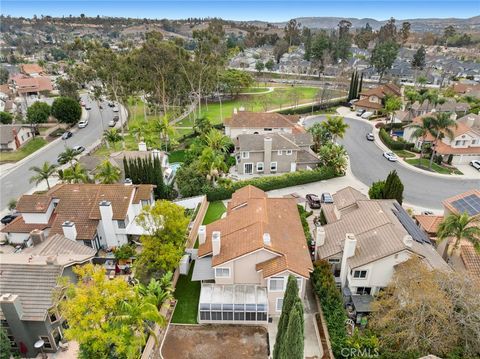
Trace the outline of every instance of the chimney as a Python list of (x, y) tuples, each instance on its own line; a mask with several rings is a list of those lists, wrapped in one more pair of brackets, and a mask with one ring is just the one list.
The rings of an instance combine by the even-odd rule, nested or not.
[(267, 136), (265, 137), (264, 138), (264, 173), (269, 175), (271, 166), (272, 150), (272, 138)]
[(138, 150), (142, 152), (146, 152), (147, 150), (147, 146), (145, 142), (142, 141), (138, 143)]
[(19, 297), (15, 294), (10, 293), (6, 293), (0, 296), (0, 306), (5, 317), (10, 323), (9, 319), (13, 318), (17, 320), (14, 321), (21, 321), (20, 319), (23, 315), (23, 308)]
[(72, 240), (76, 240), (77, 234), (75, 223), (71, 221), (64, 221), (62, 225), (63, 232), (65, 237)]
[(221, 243), (221, 232), (219, 231), (213, 231), (212, 234), (212, 253), (214, 257), (220, 253)]
[(206, 240), (206, 226), (204, 225), (200, 225), (198, 231), (198, 236), (199, 244), (204, 244)]
[(102, 221), (111, 221), (113, 217), (113, 212), (111, 204), (111, 202), (104, 200), (103, 200), (99, 203), (99, 207)]
[(406, 235), (403, 237), (403, 241), (404, 245), (410, 248), (412, 247), (413, 243), (413, 239), (411, 235)]
[(264, 233), (263, 236), (263, 241), (264, 245), (269, 246), (271, 246), (271, 237), (269, 233)]
[(347, 264), (347, 259), (354, 256), (356, 247), (357, 241), (354, 234), (352, 233), (346, 233), (346, 237), (344, 245), (342, 260), (341, 265), (341, 269), (340, 276), (342, 288), (345, 287), (346, 283), (347, 275), (348, 271)]
[(127, 186), (131, 186), (133, 182), (132, 181), (130, 178), (126, 178), (124, 181), (124, 185)]
[(53, 265), (57, 264), (57, 260), (56, 256), (48, 256), (46, 259), (46, 264), (49, 265)]
[(30, 232), (30, 237), (32, 241), (34, 246), (35, 246), (41, 243), (45, 240), (45, 236), (43, 231), (38, 229), (35, 229)]

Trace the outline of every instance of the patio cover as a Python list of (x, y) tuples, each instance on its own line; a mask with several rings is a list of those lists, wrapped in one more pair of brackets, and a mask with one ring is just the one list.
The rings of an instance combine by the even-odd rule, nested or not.
[(196, 259), (194, 269), (192, 275), (192, 281), (213, 280), (214, 278), (214, 271), (212, 267), (212, 257), (210, 256), (206, 256), (208, 257), (200, 258)]
[(369, 295), (352, 295), (351, 297), (357, 313), (369, 313), (372, 311), (371, 308), (371, 303), (373, 300), (373, 296)]

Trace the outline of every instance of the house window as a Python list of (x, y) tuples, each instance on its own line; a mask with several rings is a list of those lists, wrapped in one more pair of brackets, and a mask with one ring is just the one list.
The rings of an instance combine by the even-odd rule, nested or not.
[(283, 297), (281, 298), (277, 298), (276, 301), (276, 310), (277, 312), (281, 312), (282, 311), (283, 301)]
[(356, 294), (365, 295), (365, 294), (370, 295), (371, 293), (371, 287), (357, 287), (356, 290)]
[(292, 150), (286, 150), (286, 155), (292, 155)]
[(44, 348), (47, 349), (51, 349), (53, 348), (49, 337), (47, 336), (39, 336), (40, 339), (44, 341)]
[(271, 277), (269, 281), (269, 290), (272, 291), (283, 291), (284, 289), (285, 278), (283, 277)]
[(282, 155), (283, 155), (283, 150), (278, 150), (277, 153), (279, 156)]
[(336, 264), (340, 263), (340, 259), (338, 258), (332, 258), (328, 259), (328, 262), (332, 264)]
[(242, 151), (241, 155), (242, 159), (248, 159), (249, 157), (249, 152), (247, 151)]
[(455, 146), (458, 146), (459, 145), (461, 141), (460, 140), (456, 140), (458, 141), (455, 141)]
[(297, 276), (296, 280), (297, 278), (297, 285), (299, 289), (299, 293), (301, 293), (302, 289), (303, 278), (298, 278)]
[(355, 270), (353, 274), (353, 278), (360, 279), (365, 279), (367, 276), (367, 271), (365, 270)]
[(263, 172), (264, 170), (264, 163), (262, 162), (258, 162), (256, 165), (257, 172)]
[(475, 145), (477, 142), (476, 138), (475, 140), (474, 138), (471, 142), (472, 145)]
[(118, 222), (117, 220), (118, 228), (121, 229), (125, 229), (125, 221), (123, 220), (119, 220)]
[(277, 171), (277, 162), (271, 162), (270, 166), (270, 170), (273, 171)]
[(150, 201), (148, 200), (141, 200), (141, 205), (142, 207), (146, 206), (150, 204)]
[(56, 311), (52, 310), (49, 314), (50, 322), (52, 323), (56, 322), (59, 318), (59, 316), (58, 316)]
[(265, 131), (269, 132), (272, 131), (272, 128), (264, 128), (264, 132)]
[(230, 268), (215, 268), (215, 277), (225, 278), (230, 277)]

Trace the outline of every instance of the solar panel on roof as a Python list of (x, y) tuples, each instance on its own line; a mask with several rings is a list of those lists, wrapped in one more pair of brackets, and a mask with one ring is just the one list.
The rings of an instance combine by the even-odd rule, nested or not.
[(430, 240), (425, 232), (419, 227), (415, 223), (401, 205), (397, 203), (394, 203), (395, 210), (392, 210), (395, 215), (405, 229), (414, 240), (421, 244), (426, 243), (431, 244)]
[(475, 194), (473, 194), (457, 200), (451, 203), (454, 208), (460, 213), (464, 213), (465, 212), (470, 216), (474, 216), (480, 213), (480, 197)]

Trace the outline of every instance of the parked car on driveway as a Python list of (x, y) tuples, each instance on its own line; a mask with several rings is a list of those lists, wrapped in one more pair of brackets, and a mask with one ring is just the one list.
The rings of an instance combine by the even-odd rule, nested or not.
[(63, 133), (61, 137), (63, 141), (64, 140), (68, 140), (67, 139), (72, 137), (73, 135), (73, 133), (69, 131), (67, 131)]
[(365, 119), (369, 119), (373, 114), (373, 112), (364, 112), (361, 116), (361, 118)]
[(362, 116), (365, 112), (367, 110), (362, 109), (358, 109), (356, 112), (357, 117), (358, 116)]
[(367, 133), (366, 138), (368, 141), (374, 141), (374, 137), (373, 133)]
[(78, 154), (83, 153), (81, 152), (85, 151), (85, 147), (77, 145), (77, 146), (72, 147), (73, 150)]
[(472, 160), (470, 163), (471, 166), (479, 171), (480, 171), (480, 161), (478, 160)]
[(15, 213), (17, 214), (11, 214), (7, 215), (0, 219), (0, 222), (5, 225), (9, 224), (11, 222), (21, 214)]
[(396, 155), (392, 152), (384, 152), (383, 154), (383, 158), (384, 157), (388, 160), (392, 162), (396, 162), (398, 159)]
[(87, 119), (83, 119), (85, 120), (80, 120), (82, 121), (78, 122), (78, 127), (80, 128), (84, 128), (88, 125), (88, 121)]
[(321, 203), (334, 203), (334, 201), (332, 195), (329, 193), (322, 193), (321, 198)]
[(317, 195), (313, 194), (307, 194), (306, 196), (306, 200), (308, 204), (308, 206), (312, 209), (319, 209), (321, 206), (320, 198)]

